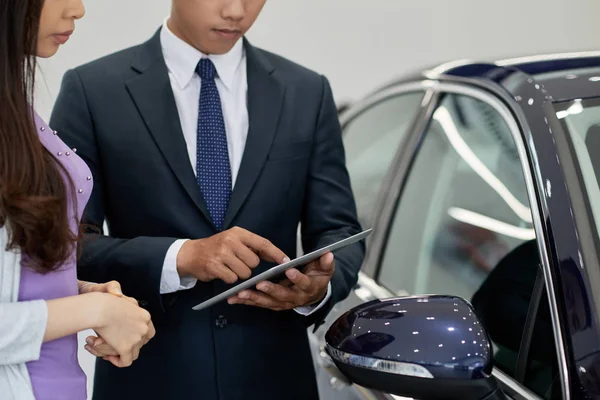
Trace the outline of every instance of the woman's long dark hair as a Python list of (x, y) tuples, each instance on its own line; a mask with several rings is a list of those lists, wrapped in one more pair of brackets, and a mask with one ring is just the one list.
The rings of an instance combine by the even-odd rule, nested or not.
[(0, 0), (0, 226), (8, 227), (9, 237), (8, 249), (19, 248), (31, 261), (34, 267), (41, 272), (48, 272), (57, 268), (70, 257), (77, 243), (77, 235), (70, 230), (67, 206), (68, 191), (61, 174), (62, 168), (50, 153), (42, 146), (34, 123), (33, 98), (36, 64), (36, 52), (41, 12), (44, 0)]

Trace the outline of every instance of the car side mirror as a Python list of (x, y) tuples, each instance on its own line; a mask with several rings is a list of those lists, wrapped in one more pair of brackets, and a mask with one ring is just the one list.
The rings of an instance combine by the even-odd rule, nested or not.
[(506, 399), (492, 376), (493, 358), (491, 343), (471, 305), (459, 297), (434, 295), (387, 299), (372, 301), (351, 309), (337, 320), (326, 333), (326, 350), (342, 373), (351, 381), (361, 386), (400, 396), (424, 400), (493, 400)]

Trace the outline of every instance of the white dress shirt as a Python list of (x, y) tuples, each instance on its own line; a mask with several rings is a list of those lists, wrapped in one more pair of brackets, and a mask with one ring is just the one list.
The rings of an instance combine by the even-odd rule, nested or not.
[[(201, 58), (209, 58), (215, 66), (217, 73), (215, 80), (220, 97), (227, 138), (232, 181), (232, 190), (235, 185), (247, 139), (249, 124), (247, 104), (247, 71), (246, 58), (243, 41), (239, 40), (228, 53), (221, 55), (205, 55), (175, 35), (164, 22), (160, 35), (162, 51), (169, 72), (169, 76), (190, 161), (190, 166), (196, 174), (197, 144), (198, 109), (201, 83), (201, 79), (196, 72), (196, 68)], [(177, 271), (176, 261), (178, 252), (187, 239), (174, 241), (166, 254), (161, 277), (160, 293), (164, 294), (193, 288), (198, 281), (192, 277), (180, 277)], [(316, 311), (324, 305), (332, 294), (330, 284), (325, 299), (317, 306), (296, 308), (297, 313), (308, 315)]]

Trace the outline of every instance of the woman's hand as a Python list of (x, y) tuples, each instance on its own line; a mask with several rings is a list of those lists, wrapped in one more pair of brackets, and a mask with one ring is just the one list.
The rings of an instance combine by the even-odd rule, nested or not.
[(116, 281), (113, 281), (101, 284), (92, 282), (78, 281), (79, 289), (79, 294), (84, 294), (96, 292), (101, 293), (105, 293), (112, 294), (118, 297), (123, 297), (123, 295), (120, 283)]
[(98, 296), (97, 305), (98, 320), (95, 329), (99, 336), (117, 355), (106, 355), (108, 361), (118, 367), (128, 367), (138, 358), (141, 347), (147, 343), (155, 334), (149, 313), (145, 310), (126, 298), (102, 293), (90, 293), (89, 295)]
[[(118, 297), (124, 297), (122, 292), (120, 283), (116, 281), (113, 281), (101, 284), (91, 282), (79, 281), (79, 293), (84, 294), (96, 292), (112, 294)], [(97, 336), (90, 335), (86, 340), (87, 345), (84, 348), (89, 352), (96, 357), (102, 358), (107, 361), (110, 361), (108, 356), (113, 356), (118, 357), (118, 353), (102, 339)], [(135, 299), (127, 297), (130, 301), (135, 302)]]
[[(127, 357), (124, 361), (117, 350), (103, 339), (100, 334), (100, 337), (96, 336), (89, 336), (86, 340), (86, 344), (85, 349), (93, 355), (110, 362), (117, 367), (122, 367), (127, 366)], [(122, 299), (137, 307), (138, 307), (137, 301), (133, 298), (123, 295), (120, 284), (116, 281), (100, 284), (79, 281), (80, 294), (95, 293), (106, 293)], [(149, 341), (155, 334), (155, 330), (151, 321), (148, 321), (148, 331), (144, 336), (138, 349), (133, 352), (136, 360), (139, 353), (139, 349)]]
[[(85, 349), (94, 356), (100, 358), (104, 359), (106, 361), (112, 362), (110, 358), (111, 356), (118, 357), (119, 355), (117, 351), (109, 345), (101, 338), (92, 335), (86, 339), (86, 343)], [(118, 367), (114, 362), (113, 364)]]

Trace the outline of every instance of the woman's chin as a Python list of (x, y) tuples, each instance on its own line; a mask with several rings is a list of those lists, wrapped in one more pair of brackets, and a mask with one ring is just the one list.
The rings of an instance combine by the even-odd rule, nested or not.
[(58, 51), (60, 47), (60, 45), (56, 44), (46, 44), (43, 46), (38, 46), (37, 53), (37, 57), (42, 58), (49, 58), (55, 55)]

